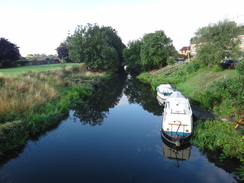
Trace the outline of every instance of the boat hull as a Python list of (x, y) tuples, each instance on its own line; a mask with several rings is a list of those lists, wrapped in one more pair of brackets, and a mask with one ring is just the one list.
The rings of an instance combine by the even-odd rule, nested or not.
[(161, 130), (161, 134), (164, 139), (171, 143), (176, 145), (177, 146), (181, 146), (187, 144), (191, 143), (190, 142), (190, 139), (192, 135), (192, 133), (179, 133), (171, 132), (167, 132), (162, 129)]

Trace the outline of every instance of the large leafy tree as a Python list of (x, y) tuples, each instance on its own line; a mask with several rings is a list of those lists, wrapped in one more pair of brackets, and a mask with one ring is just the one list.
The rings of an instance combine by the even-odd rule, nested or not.
[(123, 43), (116, 30), (109, 26), (103, 26), (102, 28), (101, 26), (101, 31), (103, 31), (107, 37), (107, 41), (110, 46), (114, 48), (115, 48), (116, 51), (118, 55), (119, 60), (117, 61), (119, 61), (119, 65), (121, 66), (123, 61), (123, 50), (125, 47), (125, 45)]
[(19, 48), (18, 46), (12, 43), (6, 39), (4, 38), (0, 38), (0, 66), (4, 67), (8, 67), (13, 65), (20, 57)]
[(232, 21), (225, 20), (219, 22), (215, 24), (209, 24), (208, 26), (200, 28), (195, 34), (195, 35), (196, 36), (191, 39), (191, 43), (193, 43), (197, 44), (197, 51), (196, 60), (203, 65), (216, 65), (222, 60), (226, 58), (226, 57), (230, 59), (236, 59), (240, 57), (242, 53), (240, 48), (241, 40), (241, 39), (237, 37), (240, 35), (243, 30), (243, 27), (239, 26), (234, 22)]
[(134, 40), (136, 41), (131, 41), (128, 43), (128, 47), (123, 50), (123, 55), (126, 67), (127, 65), (128, 67), (128, 71), (132, 73), (137, 73), (135, 74), (142, 72), (143, 70), (141, 62), (140, 52), (141, 50), (141, 44), (142, 44), (141, 40)]
[(142, 40), (141, 51), (140, 53), (142, 66), (148, 71), (157, 68), (167, 65), (166, 60), (171, 56), (176, 54), (176, 51), (174, 47), (170, 38), (165, 35), (164, 31), (160, 30), (161, 31), (157, 31), (154, 33), (145, 34)]
[(70, 59), (76, 62), (84, 62), (90, 69), (97, 70), (117, 70), (120, 65), (121, 65), (122, 61), (122, 52), (124, 45), (118, 35), (116, 31), (110, 27), (101, 27), (96, 24), (92, 25), (93, 24), (88, 24), (85, 26), (78, 26), (74, 34), (68, 40), (68, 45), (69, 55)]

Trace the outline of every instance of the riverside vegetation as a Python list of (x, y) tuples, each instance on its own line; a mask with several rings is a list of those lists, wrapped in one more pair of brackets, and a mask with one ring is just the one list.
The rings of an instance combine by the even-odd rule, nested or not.
[(78, 104), (83, 102), (87, 96), (91, 95), (95, 87), (100, 85), (102, 81), (108, 79), (112, 75), (104, 72), (89, 72), (84, 64), (80, 64), (76, 66), (64, 66), (60, 69), (37, 72), (30, 71), (13, 77), (0, 76), (0, 121), (0, 155), (4, 154), (8, 151), (16, 148), (24, 144), (28, 138), (40, 132), (44, 131), (64, 116), (69, 110), (71, 108)]
[[(191, 98), (191, 105), (199, 107), (211, 111), (219, 118), (225, 118), (229, 119), (227, 123), (220, 120), (208, 120), (204, 121), (198, 120), (195, 122), (194, 133), (191, 142), (202, 150), (221, 151), (221, 158), (229, 157), (230, 158), (236, 158), (240, 160), (241, 164), (240, 168), (236, 172), (243, 181), (244, 179), (244, 129), (242, 126), (235, 129), (235, 123), (232, 121), (237, 121), (242, 117), (244, 109), (243, 105), (244, 101), (244, 92), (243, 73), (243, 68), (244, 60), (242, 60), (236, 70), (223, 70), (216, 66), (211, 68), (201, 67), (197, 62), (193, 62), (182, 64), (177, 64), (169, 66), (155, 72), (148, 73), (144, 72), (137, 77), (142, 81), (151, 84), (154, 91), (157, 85), (164, 83), (169, 83), (181, 91), (186, 95)], [(226, 79), (215, 81), (216, 79), (225, 74), (228, 75)], [(204, 86), (212, 82), (208, 88)]]

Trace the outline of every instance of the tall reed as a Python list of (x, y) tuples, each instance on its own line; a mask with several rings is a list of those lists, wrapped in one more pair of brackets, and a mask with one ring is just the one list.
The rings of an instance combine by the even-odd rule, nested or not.
[(55, 99), (58, 95), (58, 92), (52, 87), (46, 83), (41, 82), (36, 79), (28, 77), (13, 78), (9, 77), (9, 78), (0, 77), (1, 82), (0, 89), (0, 114), (17, 113), (21, 113), (27, 111), (43, 104), (47, 101), (51, 101)]

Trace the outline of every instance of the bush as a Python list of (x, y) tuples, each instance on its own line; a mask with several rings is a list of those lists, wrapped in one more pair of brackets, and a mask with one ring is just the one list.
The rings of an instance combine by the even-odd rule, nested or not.
[(176, 63), (176, 61), (172, 58), (171, 57), (167, 59), (167, 62), (166, 60), (167, 65), (172, 65)]
[(197, 63), (199, 62), (193, 61), (192, 62), (186, 63), (185, 63), (183, 68), (185, 72), (186, 71), (188, 74), (191, 73), (196, 72), (200, 67), (201, 66)]
[(243, 84), (244, 77), (242, 76), (241, 76), (233, 78), (227, 79), (223, 81), (215, 82), (206, 90), (201, 92), (196, 93), (194, 97), (199, 102), (200, 102), (205, 109), (214, 110), (218, 115), (222, 115), (236, 117), (238, 118), (239, 113), (244, 110), (243, 108), (244, 98), (243, 99), (244, 93), (244, 82)]
[(241, 60), (240, 60), (236, 67), (236, 69), (238, 73), (238, 74), (243, 76), (244, 74), (244, 59), (243, 59)]
[(220, 96), (218, 96), (214, 95), (211, 91), (207, 90), (206, 91), (200, 92), (196, 92), (194, 98), (196, 98), (196, 100), (200, 103), (202, 108), (210, 110), (212, 110), (215, 105), (219, 103), (221, 99), (220, 100)]
[(30, 61), (26, 60), (19, 60), (18, 62), (17, 60), (17, 65), (24, 66), (25, 66), (29, 65)]

